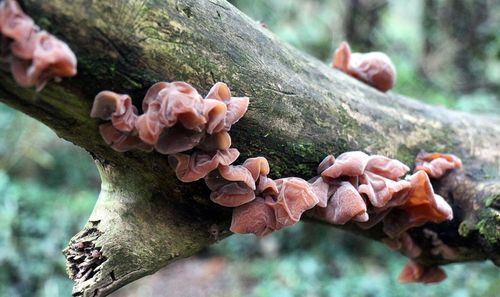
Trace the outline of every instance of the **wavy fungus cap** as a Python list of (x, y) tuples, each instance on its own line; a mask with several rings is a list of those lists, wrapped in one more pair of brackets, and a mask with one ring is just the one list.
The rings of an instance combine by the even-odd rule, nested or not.
[(258, 197), (249, 203), (234, 208), (232, 218), (230, 229), (232, 232), (241, 234), (252, 233), (258, 236), (265, 236), (276, 230), (276, 223), (275, 212), (272, 206), (270, 206), (262, 197)]
[(404, 180), (396, 181), (390, 179), (374, 173), (367, 171), (360, 177), (360, 183), (358, 190), (360, 194), (365, 194), (368, 198), (371, 204), (375, 207), (379, 208), (383, 207), (394, 197), (399, 194), (408, 192), (411, 186), (410, 182)]
[(303, 212), (315, 206), (319, 201), (312, 189), (309, 183), (302, 179), (293, 177), (277, 179), (276, 183), (279, 194), (271, 199), (267, 199), (266, 203), (274, 209), (276, 220), (276, 229), (278, 230), (282, 228), (293, 224), (299, 221)]
[(256, 182), (261, 181), (260, 177), (265, 177), (269, 172), (269, 165), (266, 159), (261, 157), (247, 159), (242, 165), (234, 166), (219, 166), (218, 171), (211, 172), (205, 179), (208, 187), (213, 191), (210, 196), (212, 201), (218, 204), (229, 207), (235, 207), (247, 203), (255, 198), (255, 190), (259, 193), (266, 192), (271, 195), (274, 188), (278, 187), (271, 183), (271, 179), (262, 180), (263, 184), (257, 191)]
[(309, 181), (314, 192), (318, 198), (319, 200), (317, 206), (322, 208), (326, 207), (329, 199), (330, 195), (331, 188), (332, 186), (326, 182), (325, 182), (321, 176), (319, 176)]
[(77, 61), (76, 57), (67, 44), (58, 39), (45, 31), (41, 31), (37, 33), (37, 41), (33, 55), (33, 63), (27, 72), (28, 76), (32, 76), (34, 81), (41, 79), (47, 79), (55, 77), (68, 77), (76, 75), (76, 67)]
[(177, 124), (172, 127), (163, 129), (156, 142), (153, 147), (160, 153), (163, 154), (173, 154), (182, 152), (187, 151), (193, 148), (199, 144), (202, 140), (205, 134), (201, 131), (190, 130), (179, 124)]
[(12, 40), (11, 47), (12, 52), (17, 58), (30, 60), (32, 58), (35, 45), (34, 38), (38, 29), (31, 18), (22, 11), (17, 1), (10, 0), (6, 0), (0, 3), (0, 30), (2, 35)]
[(228, 87), (225, 83), (217, 82), (211, 89), (205, 98), (206, 99), (213, 99), (221, 101), (225, 104), (227, 108), (225, 117), (222, 125), (221, 123), (212, 129), (216, 132), (219, 132), (221, 128), (226, 131), (229, 131), (232, 125), (241, 119), (248, 109), (249, 101), (249, 97), (231, 97), (231, 93)]
[(347, 73), (350, 60), (351, 50), (349, 45), (347, 42), (343, 41), (335, 51), (334, 54), (332, 61), (332, 65), (330, 65), (334, 68), (340, 69), (342, 71)]
[(340, 70), (370, 85), (383, 92), (386, 92), (394, 86), (396, 78), (396, 70), (394, 65), (388, 56), (384, 53), (380, 52), (358, 53), (352, 53), (348, 43), (344, 41), (339, 45), (334, 54), (332, 61), (332, 67)]
[(266, 176), (269, 174), (270, 170), (269, 164), (266, 158), (262, 157), (256, 157), (254, 158), (249, 158), (241, 165), (244, 167), (248, 169), (251, 174), (254, 181), (258, 180), (260, 176)]
[(125, 102), (131, 98), (127, 95), (123, 95), (110, 91), (100, 91), (96, 96), (92, 108), (90, 115), (93, 118), (99, 118), (103, 120), (110, 120), (113, 115), (118, 116), (123, 115), (126, 110)]
[(137, 109), (133, 105), (131, 99), (128, 95), (119, 94), (109, 91), (102, 91), (96, 95), (91, 112), (91, 117), (106, 120), (111, 120), (114, 127), (118, 130), (124, 132), (130, 132), (135, 129), (135, 123), (137, 119)]
[(422, 225), (428, 222), (439, 223), (445, 220), (451, 220), (453, 217), (453, 212), (450, 205), (441, 196), (434, 194), (433, 189), (427, 174), (423, 171), (418, 171), (410, 177), (411, 189), (405, 203), (394, 210), (384, 218), (384, 231), (389, 237), (396, 238), (403, 232), (410, 228)]
[(231, 138), (228, 132), (223, 131), (211, 135), (209, 134), (205, 135), (203, 139), (201, 141), (196, 147), (201, 150), (206, 151), (212, 151), (229, 149), (231, 145)]
[(99, 126), (99, 130), (102, 137), (106, 144), (110, 145), (113, 149), (119, 152), (125, 152), (130, 150), (137, 149), (149, 152), (153, 150), (152, 146), (148, 145), (141, 141), (138, 137), (124, 133), (118, 130), (110, 123), (106, 123)]
[(318, 166), (317, 170), (317, 174), (320, 175), (321, 175), (322, 172), (333, 165), (335, 161), (335, 157), (332, 155), (328, 155), (328, 156), (324, 158)]
[[(365, 153), (360, 151), (354, 151), (352, 152), (347, 152), (340, 155), (335, 159), (332, 165), (322, 171), (321, 176), (326, 179), (329, 180), (337, 178), (341, 176), (359, 176), (363, 174), (365, 170), (367, 164), (369, 160), (369, 156)], [(329, 160), (324, 160), (325, 164), (320, 164), (322, 168), (327, 166), (325, 165), (331, 163), (331, 159)]]
[(207, 121), (207, 120), (203, 115), (203, 99), (192, 86), (184, 82), (175, 81), (177, 82), (167, 83), (164, 88), (159, 91), (157, 95), (157, 100), (161, 101), (159, 121), (166, 127), (172, 127), (179, 121), (185, 128), (199, 132), (202, 130)]
[(279, 192), (277, 186), (276, 182), (270, 178), (262, 174), (259, 178), (257, 186), (256, 192), (265, 198), (268, 196), (272, 197), (278, 195)]
[(334, 224), (344, 224), (352, 219), (356, 221), (364, 222), (368, 220), (368, 217), (366, 204), (358, 192), (350, 182), (341, 182), (339, 187), (335, 192), (328, 202), (326, 208), (317, 208), (317, 214), (327, 222)]
[(209, 153), (198, 151), (193, 152), (191, 155), (179, 153), (173, 155), (169, 155), (168, 159), (170, 164), (175, 170), (177, 178), (183, 182), (190, 182), (198, 180), (205, 177), (210, 172), (217, 168), (219, 164), (224, 165), (229, 165), (237, 159), (239, 155), (239, 150), (232, 148), (225, 150), (220, 150), (214, 153)]
[(417, 155), (415, 162), (416, 166), (415, 171), (422, 170), (426, 172), (429, 176), (435, 178), (439, 178), (445, 174), (449, 170), (457, 169), (462, 167), (462, 163), (459, 158), (451, 154), (431, 153), (422, 152)]
[(213, 191), (210, 196), (211, 200), (215, 203), (228, 207), (234, 207), (242, 205), (251, 201), (255, 198), (256, 185), (251, 172), (245, 167), (240, 165), (236, 166), (230, 165), (229, 166), (219, 165), (218, 170), (210, 172), (205, 179), (205, 181), (209, 189)]
[(396, 181), (403, 176), (410, 170), (409, 167), (400, 162), (400, 161), (383, 156), (378, 155), (374, 155), (369, 157), (365, 170), (392, 180)]

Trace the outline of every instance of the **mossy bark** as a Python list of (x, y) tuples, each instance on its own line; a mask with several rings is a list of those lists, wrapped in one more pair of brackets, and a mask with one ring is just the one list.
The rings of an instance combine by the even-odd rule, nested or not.
[[(224, 1), (216, 0), (123, 1), (51, 0), (43, 1), (25, 0), (24, 7), (40, 26), (68, 42), (78, 57), (78, 75), (59, 84), (51, 83), (40, 93), (17, 87), (5, 67), (0, 73), (0, 100), (48, 125), (60, 136), (84, 148), (94, 156), (103, 180), (100, 197), (85, 229), (73, 239), (65, 254), (73, 256), (68, 263), (71, 276), (76, 278), (75, 263), (78, 253), (98, 255), (102, 261), (92, 262), (94, 272), (76, 280), (74, 295), (102, 296), (181, 257), (186, 257), (215, 241), (210, 232), (215, 225), (222, 237), (229, 235), (230, 210), (213, 205), (208, 198), (208, 190), (202, 182), (183, 184), (176, 180), (163, 155), (156, 153), (131, 152), (115, 153), (103, 142), (98, 133), (98, 121), (89, 118), (90, 108), (95, 94), (104, 89), (130, 94), (138, 107), (147, 88), (154, 82), (180, 80), (190, 83), (203, 94), (217, 81), (227, 82), (235, 96), (250, 96), (249, 112), (232, 129), (233, 146), (241, 150), (242, 158), (264, 156), (271, 162), (271, 177), (296, 176), (310, 178), (324, 156), (355, 149), (396, 158), (411, 166), (416, 155), (420, 150), (454, 153), (464, 161), (464, 171), (449, 175), (434, 186), (452, 205), (456, 216), (452, 222), (415, 228), (411, 233), (425, 252), (420, 261), (430, 264), (489, 259), (499, 264), (499, 226), (500, 118), (461, 113), (429, 106), (395, 94), (383, 94), (280, 42), (271, 33)], [(451, 260), (432, 255), (430, 241), (422, 231), (429, 228), (437, 232), (445, 243), (459, 251), (457, 259)], [(363, 231), (347, 225), (348, 230), (376, 239), (382, 238), (381, 230)]]

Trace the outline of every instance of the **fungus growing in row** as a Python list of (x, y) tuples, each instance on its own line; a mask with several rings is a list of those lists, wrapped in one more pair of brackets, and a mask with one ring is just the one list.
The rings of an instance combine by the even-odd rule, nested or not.
[(5, 0), (0, 3), (0, 32), (7, 51), (4, 55), (11, 64), (11, 71), (16, 82), (23, 87), (37, 86), (37, 90), (41, 90), (48, 81), (53, 78), (70, 77), (76, 75), (76, 66), (77, 62), (74, 54), (66, 44), (45, 31), (41, 31), (30, 17), (23, 12), (16, 0)]
[(462, 163), (460, 159), (455, 156), (451, 154), (431, 153), (422, 152), (417, 155), (415, 163), (416, 165), (415, 171), (422, 170), (426, 172), (430, 177), (435, 178), (439, 178), (444, 175), (447, 171), (458, 168), (462, 167)]
[[(212, 201), (223, 206), (234, 208), (230, 231), (237, 233), (252, 233), (262, 236), (298, 222), (304, 212), (313, 209), (310, 215), (333, 224), (345, 224), (352, 220), (364, 228), (369, 228), (382, 221), (384, 232), (389, 236), (384, 241), (393, 248), (400, 250), (411, 258), (419, 257), (421, 250), (406, 231), (410, 228), (429, 222), (437, 223), (453, 217), (451, 208), (441, 196), (435, 195), (426, 172), (418, 171), (407, 180), (399, 179), (409, 171), (408, 167), (397, 160), (377, 155), (371, 156), (359, 151), (343, 153), (336, 158), (332, 155), (327, 156), (318, 166), (318, 175), (308, 181), (294, 176), (275, 180), (268, 177), (270, 170), (267, 160), (263, 157), (249, 158), (241, 165), (233, 165), (239, 154), (238, 150), (231, 147), (231, 139), (228, 132), (232, 125), (242, 117), (248, 106), (248, 98), (233, 98), (226, 84), (216, 83), (204, 100), (189, 84), (179, 82), (154, 84), (148, 91), (143, 102), (143, 114), (138, 115), (129, 96), (105, 91), (96, 96), (91, 116), (111, 122), (101, 124), (100, 130), (104, 140), (116, 150), (123, 151), (131, 149), (155, 150), (166, 155), (180, 181), (191, 182), (204, 178), (208, 187), (212, 192), (210, 196)], [(401, 275), (401, 281), (435, 281), (442, 277), (441, 270), (437, 268), (424, 268), (415, 262), (410, 262)]]
[(348, 43), (344, 41), (340, 45), (335, 52), (332, 61), (332, 67), (340, 70), (370, 85), (383, 92), (390, 90), (394, 86), (396, 78), (396, 73), (395, 66), (387, 55), (381, 52), (357, 53), (352, 53)]

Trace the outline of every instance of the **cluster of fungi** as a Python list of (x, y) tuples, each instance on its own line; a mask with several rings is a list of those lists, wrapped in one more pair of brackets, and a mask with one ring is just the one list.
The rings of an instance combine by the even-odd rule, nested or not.
[(5, 0), (0, 3), (0, 29), (2, 50), (0, 54), (3, 60), (9, 63), (11, 71), (16, 82), (23, 87), (27, 87), (36, 86), (38, 90), (42, 89), (46, 82), (53, 78), (69, 77), (76, 75), (76, 57), (67, 44), (61, 41), (54, 36), (38, 28), (30, 17), (23, 12), (16, 0)]
[[(306, 210), (310, 216), (332, 224), (342, 225), (352, 221), (361, 228), (368, 229), (380, 223), (386, 236), (383, 241), (392, 248), (401, 251), (411, 259), (400, 274), (401, 282), (437, 282), (447, 277), (439, 267), (427, 267), (413, 260), (421, 254), (421, 249), (415, 244), (407, 231), (411, 228), (430, 222), (437, 223), (453, 218), (451, 206), (440, 196), (434, 193), (429, 177), (438, 179), (449, 170), (461, 167), (461, 162), (456, 156), (437, 153), (421, 153), (417, 156), (415, 171), (412, 175), (406, 175), (410, 169), (400, 161), (379, 155), (370, 156), (360, 151), (346, 152), (336, 157), (329, 155), (319, 164), (316, 176), (308, 180), (296, 177), (273, 179), (268, 176), (270, 169), (268, 162), (264, 157), (249, 158), (240, 165), (233, 164), (239, 156), (239, 151), (231, 146), (230, 128), (246, 114), (249, 103), (248, 97), (232, 97), (227, 85), (220, 82), (215, 84), (204, 99), (191, 85), (184, 82), (159, 82), (150, 87), (142, 103), (142, 115), (132, 103), (130, 96), (109, 91), (100, 92), (95, 98), (90, 116), (106, 121), (99, 126), (100, 133), (106, 143), (119, 152), (137, 149), (150, 152), (154, 150), (166, 155), (178, 179), (185, 183), (203, 179), (211, 191), (210, 198), (214, 203), (234, 209), (230, 230), (236, 233), (252, 233), (261, 237), (296, 223)], [(54, 78), (76, 75), (76, 57), (66, 44), (36, 26), (31, 18), (24, 13), (15, 0), (4, 0), (0, 5), (0, 30), (2, 41), (2, 57), (9, 62), (15, 79), (21, 86), (42, 88), (47, 81)], [(332, 66), (383, 91), (389, 90), (395, 83), (395, 70), (389, 58), (383, 53), (351, 54), (348, 44), (344, 42), (335, 53)], [(438, 245), (440, 241), (435, 235), (434, 242)]]
[[(378, 155), (370, 156), (361, 151), (345, 152), (336, 158), (332, 155), (327, 156), (318, 166), (318, 175), (307, 181), (297, 177), (274, 179), (268, 177), (270, 170), (268, 162), (264, 157), (249, 158), (240, 165), (233, 165), (239, 155), (238, 149), (231, 148), (230, 127), (245, 115), (249, 102), (248, 97), (232, 97), (227, 84), (217, 82), (204, 99), (192, 86), (184, 82), (160, 82), (153, 85), (145, 95), (142, 105), (143, 113), (139, 114), (128, 95), (105, 91), (101, 92), (96, 96), (91, 113), (92, 117), (108, 121), (100, 125), (100, 132), (106, 143), (116, 150), (121, 152), (133, 149), (154, 150), (166, 155), (179, 180), (187, 183), (203, 179), (211, 191), (210, 198), (216, 204), (234, 208), (230, 230), (235, 233), (252, 233), (261, 237), (296, 223), (306, 211), (313, 217), (329, 223), (342, 225), (352, 220), (365, 230), (381, 223), (387, 236), (384, 240), (390, 247), (400, 250), (412, 259), (418, 257), (421, 252), (406, 230), (429, 222), (438, 223), (453, 218), (452, 208), (442, 197), (434, 193), (429, 177), (439, 178), (448, 170), (461, 167), (461, 161), (453, 155), (421, 153), (417, 157), (415, 172), (403, 179), (410, 169), (398, 160)], [(444, 279), (444, 272), (436, 267), (425, 267), (411, 260), (401, 274), (400, 282), (434, 282)]]

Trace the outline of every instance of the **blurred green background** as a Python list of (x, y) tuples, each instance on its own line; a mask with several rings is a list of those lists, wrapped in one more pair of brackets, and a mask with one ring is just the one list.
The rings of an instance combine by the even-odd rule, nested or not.
[[(327, 63), (335, 47), (343, 40), (349, 40), (354, 51), (385, 51), (395, 62), (398, 74), (395, 91), (430, 103), (470, 112), (500, 113), (500, 2), (484, 0), (402, 1), (278, 0), (256, 1), (230, 1), (257, 22), (261, 22), (281, 39)], [(116, 292), (114, 296), (415, 296), (500, 296), (500, 270), (489, 263), (475, 263), (445, 266), (448, 280), (436, 285), (399, 285), (395, 279), (407, 259), (381, 245), (334, 229), (315, 225), (299, 224), (262, 239), (251, 236), (232, 236), (198, 255), (178, 263)], [(0, 296), (70, 296), (72, 283), (65, 274), (64, 261), (61, 251), (72, 236), (82, 228), (91, 211), (99, 190), (99, 177), (92, 161), (86, 152), (60, 139), (50, 129), (0, 103), (0, 227)]]

